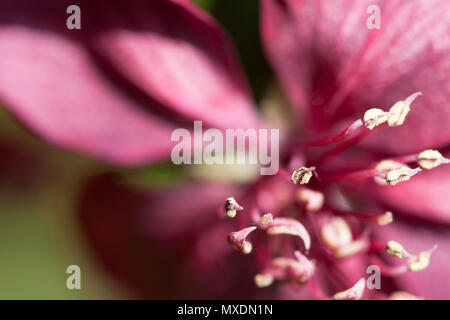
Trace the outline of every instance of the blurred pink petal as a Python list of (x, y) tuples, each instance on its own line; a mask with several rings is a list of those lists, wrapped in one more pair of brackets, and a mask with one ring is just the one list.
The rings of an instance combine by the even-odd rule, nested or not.
[(203, 120), (208, 124), (222, 128), (247, 127), (258, 126), (259, 121), (245, 77), (237, 61), (235, 51), (223, 29), (208, 15), (189, 2), (156, 0), (158, 1), (138, 1), (108, 5), (108, 12), (102, 15), (102, 22), (107, 26), (105, 30), (101, 29), (95, 36), (93, 44), (100, 54), (108, 59), (112, 66), (150, 96), (167, 106), (192, 119)]
[[(209, 19), (186, 3), (167, 1), (153, 1), (142, 8), (143, 1), (132, 2), (138, 7), (124, 6), (125, 2), (103, 3), (82, 2), (82, 30), (67, 30), (65, 11), (70, 1), (42, 1), (37, 4), (19, 0), (0, 4), (0, 42), (3, 57), (0, 61), (0, 99), (9, 110), (36, 133), (53, 144), (119, 165), (133, 165), (168, 159), (171, 147), (170, 134), (176, 128), (197, 119), (216, 125), (245, 126), (256, 123), (257, 119), (242, 76), (224, 36)], [(104, 60), (107, 54), (104, 50), (114, 51), (117, 55), (111, 55), (109, 61)], [(177, 15), (167, 17), (168, 7)], [(143, 47), (135, 49), (137, 38)], [(120, 78), (120, 72), (133, 82)], [(122, 19), (114, 19), (118, 13)], [(166, 16), (162, 20), (156, 16)], [(196, 110), (192, 114), (186, 110)], [(111, 18), (102, 20), (103, 16)]]
[[(89, 240), (101, 261), (116, 278), (143, 297), (152, 298), (214, 298), (247, 297), (254, 288), (253, 275), (256, 271), (251, 259), (236, 252), (226, 243), (226, 235), (231, 229), (227, 221), (219, 222), (216, 214), (217, 208), (221, 207), (225, 200), (224, 195), (239, 193), (239, 189), (219, 184), (192, 184), (165, 191), (141, 191), (122, 184), (111, 176), (100, 176), (90, 180), (82, 192), (80, 208), (82, 226)], [(240, 283), (240, 291), (235, 291), (236, 283)], [(248, 263), (246, 268), (240, 267), (244, 263)]]
[[(450, 100), (450, 62), (449, 58), (450, 42), (446, 40), (450, 31), (450, 3), (444, 0), (432, 1), (376, 1), (366, 0), (360, 1), (262, 0), (261, 29), (268, 57), (292, 101), (298, 108), (310, 111), (312, 122), (317, 129), (331, 127), (340, 119), (350, 117), (361, 117), (366, 109), (374, 107), (388, 109), (397, 101), (402, 99), (414, 92), (420, 91), (424, 94), (415, 102), (405, 124), (401, 127), (381, 129), (369, 138), (365, 145), (385, 151), (398, 153), (416, 151), (428, 147), (446, 144), (450, 139), (450, 127), (446, 121), (450, 116), (450, 109), (446, 107)], [(366, 13), (366, 8), (377, 3), (381, 9), (381, 29), (368, 30), (366, 22), (370, 15)]]

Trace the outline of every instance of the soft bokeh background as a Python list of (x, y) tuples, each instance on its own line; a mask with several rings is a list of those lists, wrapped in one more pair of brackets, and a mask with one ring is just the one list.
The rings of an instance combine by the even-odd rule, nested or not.
[[(0, 109), (0, 299), (89, 299), (128, 298), (132, 297), (102, 270), (84, 239), (75, 214), (78, 191), (83, 180), (90, 175), (104, 171), (117, 170), (90, 159), (63, 151), (50, 146), (34, 137), (15, 120), (4, 108)], [(265, 94), (271, 78), (270, 70), (263, 56), (260, 43), (258, 27), (258, 0), (235, 1), (196, 0), (196, 3), (215, 16), (218, 21), (227, 29), (239, 51), (240, 57), (253, 90), (256, 101), (260, 101)], [(164, 164), (151, 168), (142, 168), (126, 173), (146, 183), (154, 183), (176, 179), (179, 172), (170, 165)], [(66, 285), (66, 268), (73, 264), (80, 266), (82, 290), (67, 290)]]

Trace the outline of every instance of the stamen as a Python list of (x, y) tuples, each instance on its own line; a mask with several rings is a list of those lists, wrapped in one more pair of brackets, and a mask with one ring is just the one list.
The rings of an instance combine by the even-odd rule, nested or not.
[(381, 185), (395, 185), (400, 182), (406, 181), (416, 174), (422, 170), (419, 168), (412, 169), (405, 164), (391, 160), (383, 160), (376, 165), (375, 170), (386, 174), (384, 180), (380, 177), (375, 177), (375, 182)]
[(364, 213), (360, 212), (350, 212), (340, 211), (333, 209), (331, 209), (333, 213), (343, 216), (351, 216), (363, 222), (374, 222), (380, 225), (380, 226), (384, 226), (389, 224), (394, 221), (393, 220), (393, 216), (392, 212), (388, 211), (384, 213), (380, 214)]
[(351, 256), (360, 253), (360, 252), (368, 250), (370, 246), (370, 244), (369, 240), (365, 237), (362, 237), (350, 243), (340, 247), (335, 250), (334, 254), (336, 258), (343, 258)]
[(321, 230), (321, 237), (324, 242), (330, 249), (334, 250), (340, 247), (348, 244), (352, 242), (353, 236), (350, 228), (344, 218), (338, 217), (334, 217), (328, 223), (324, 224)]
[(336, 293), (333, 297), (334, 300), (359, 300), (362, 298), (364, 291), (365, 283), (365, 279), (361, 278), (354, 286), (344, 291)]
[[(373, 131), (375, 127), (383, 123), (383, 115), (387, 117), (389, 126), (397, 126), (402, 124), (405, 120), (406, 116), (410, 109), (411, 103), (422, 93), (418, 92), (406, 98), (405, 100), (397, 102), (394, 106), (392, 106), (389, 112), (384, 112), (380, 109), (368, 109), (365, 115), (364, 125), (371, 130), (369, 131), (363, 131), (351, 138), (343, 142), (326, 152), (316, 159), (315, 158), (315, 163), (319, 163), (347, 149), (361, 140)], [(334, 141), (337, 142), (343, 140), (345, 138)]]
[(317, 211), (321, 209), (323, 205), (324, 201), (324, 197), (323, 193), (319, 191), (315, 191), (307, 188), (303, 188), (299, 190), (298, 190), (296, 194), (296, 197), (299, 202), (303, 204), (308, 211)]
[(256, 229), (258, 228), (254, 226), (250, 227), (248, 227), (236, 232), (233, 232), (229, 233), (227, 239), (230, 245), (235, 249), (239, 251), (244, 254), (248, 254), (251, 253), (252, 249), (252, 245), (248, 240), (247, 242), (246, 238), (250, 233)]
[(401, 244), (395, 241), (391, 240), (392, 241), (388, 241), (386, 248), (386, 252), (390, 255), (401, 259), (406, 258), (411, 256), (404, 248)]
[(390, 255), (401, 259), (408, 258), (407, 269), (415, 272), (420, 271), (425, 269), (429, 266), (432, 253), (437, 249), (437, 245), (436, 245), (429, 249), (425, 251), (420, 252), (418, 255), (414, 255), (410, 254), (405, 250), (401, 244), (395, 241), (389, 241), (387, 244), (386, 252)]
[(306, 283), (313, 276), (315, 268), (314, 264), (298, 251), (295, 251), (296, 260), (284, 257), (279, 257), (271, 260), (270, 264), (260, 273), (255, 276), (254, 280), (256, 285), (260, 288), (270, 286), (275, 280), (282, 281), (287, 281), (302, 284)]
[(391, 300), (423, 300), (423, 299), (410, 293), (403, 291), (396, 291), (391, 294), (388, 299)]
[(310, 180), (313, 175), (317, 175), (315, 171), (315, 167), (306, 168), (308, 167), (300, 167), (292, 173), (292, 177), (291, 178), (293, 183), (296, 184), (298, 183), (303, 184), (307, 184)]
[(254, 279), (255, 283), (258, 288), (268, 287), (269, 286), (274, 282), (274, 278), (271, 274), (267, 273), (263, 274), (257, 274)]
[(267, 225), (272, 222), (273, 222), (273, 215), (271, 213), (267, 213), (262, 216), (260, 220), (260, 224), (263, 226)]
[(388, 172), (386, 178), (386, 182), (391, 185), (395, 185), (400, 182), (406, 181), (416, 174), (422, 170), (419, 168), (412, 169), (408, 168), (398, 168), (400, 169), (395, 169)]
[(380, 215), (377, 217), (377, 221), (380, 226), (384, 226), (389, 224), (393, 222), (393, 215), (391, 211), (386, 211), (384, 214)]
[(238, 210), (239, 211), (240, 211), (244, 209), (243, 207), (239, 205), (233, 197), (230, 197), (226, 199), (225, 206), (224, 206), (226, 214), (228, 217), (233, 218), (236, 216)]
[(392, 106), (389, 111), (390, 115), (388, 119), (388, 122), (389, 126), (399, 126), (403, 124), (406, 118), (406, 117), (410, 110), (410, 106), (415, 99), (422, 94), (421, 92), (417, 92), (404, 99), (406, 100), (399, 101)]
[(285, 234), (290, 235), (297, 236), (302, 239), (302, 240), (307, 251), (310, 249), (311, 241), (310, 235), (304, 226), (298, 221), (292, 218), (286, 218), (283, 217), (279, 218), (275, 218), (272, 222), (267, 225), (267, 234), (272, 235), (276, 235)]
[(437, 248), (437, 244), (430, 249), (425, 251), (420, 252), (417, 256), (412, 256), (409, 258), (408, 265), (409, 270), (415, 272), (420, 271), (425, 269), (429, 266), (430, 262), (431, 255)]
[(450, 159), (445, 158), (440, 152), (436, 150), (429, 149), (419, 153), (418, 158), (418, 163), (421, 168), (429, 170), (434, 168), (437, 167), (442, 164), (446, 164), (450, 163)]
[(326, 246), (333, 251), (335, 258), (344, 258), (358, 253), (369, 248), (370, 247), (370, 243), (366, 237), (362, 235), (358, 240), (353, 240), (353, 235), (349, 225), (346, 220), (341, 217), (333, 217), (328, 223), (324, 224), (321, 230), (321, 238)]
[(363, 118), (364, 122), (364, 125), (370, 130), (386, 122), (388, 119), (389, 114), (380, 109), (376, 108), (373, 108), (366, 111)]

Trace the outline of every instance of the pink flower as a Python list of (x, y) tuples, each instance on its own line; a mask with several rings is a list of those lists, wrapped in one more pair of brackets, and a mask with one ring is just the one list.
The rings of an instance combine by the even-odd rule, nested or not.
[[(85, 233), (102, 262), (115, 277), (142, 297), (213, 298), (326, 298), (347, 299), (401, 297), (450, 298), (447, 275), (450, 247), (450, 202), (445, 199), (450, 168), (438, 165), (448, 162), (439, 152), (423, 150), (438, 148), (446, 156), (450, 134), (446, 104), (449, 100), (450, 43), (446, 40), (450, 30), (446, 1), (327, 1), (261, 0), (261, 33), (268, 58), (292, 104), (295, 116), (284, 121), (294, 123), (294, 131), (283, 130), (280, 174), (260, 177), (251, 186), (192, 180), (169, 189), (147, 190), (129, 186), (119, 175), (107, 174), (90, 178), (80, 197), (80, 217)], [(190, 128), (193, 120), (202, 120), (212, 128), (258, 128), (264, 125), (256, 112), (243, 76), (227, 38), (213, 19), (185, 0), (135, 2), (80, 2), (83, 16), (81, 31), (68, 31), (60, 14), (69, 5), (63, 1), (45, 1), (35, 4), (18, 1), (0, 5), (0, 42), (3, 54), (0, 63), (0, 99), (26, 125), (48, 142), (119, 165), (133, 165), (169, 159), (171, 130), (181, 126)], [(363, 289), (368, 265), (379, 265), (382, 274), (381, 289)], [(382, 29), (368, 30), (366, 7), (378, 3), (382, 13)], [(236, 211), (236, 219), (220, 218), (215, 214), (218, 208)], [(233, 208), (223, 205), (230, 196), (237, 202)]]

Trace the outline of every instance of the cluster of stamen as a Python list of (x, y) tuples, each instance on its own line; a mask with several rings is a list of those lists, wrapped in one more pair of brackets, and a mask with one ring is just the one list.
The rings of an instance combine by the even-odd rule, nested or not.
[(406, 100), (399, 101), (392, 106), (388, 112), (386, 112), (378, 108), (373, 108), (366, 111), (363, 117), (363, 121), (365, 126), (370, 130), (386, 122), (392, 127), (402, 125), (405, 121), (407, 114), (411, 111), (410, 106), (417, 97), (421, 95), (421, 92), (417, 92), (404, 99)]
[[(393, 214), (389, 211), (374, 213), (343, 211), (329, 206), (322, 192), (307, 187), (313, 176), (325, 184), (366, 180), (371, 177), (377, 184), (393, 186), (409, 180), (424, 169), (429, 170), (450, 162), (438, 150), (426, 150), (420, 153), (382, 160), (358, 171), (339, 173), (322, 172), (320, 166), (301, 166), (290, 174), (282, 168), (276, 177), (295, 185), (294, 202), (314, 223), (310, 223), (311, 230), (322, 245), (317, 251), (321, 254), (331, 254), (332, 258), (341, 259), (366, 251), (374, 262), (376, 261), (384, 275), (393, 276), (408, 271), (422, 271), (429, 265), (431, 255), (437, 246), (416, 255), (409, 254), (399, 242), (389, 241), (385, 247), (386, 253), (400, 259), (406, 259), (407, 263), (399, 267), (389, 267), (376, 260), (372, 249), (377, 246), (369, 238), (370, 228), (363, 228), (356, 236), (349, 223), (349, 218), (363, 226), (367, 223), (373, 223), (379, 226), (384, 226), (393, 222)], [(286, 255), (286, 251), (277, 250), (273, 257), (268, 258), (254, 278), (255, 285), (260, 288), (272, 285), (275, 281), (295, 283), (304, 286), (315, 277), (316, 261), (310, 257), (311, 237), (307, 229), (299, 220), (289, 216), (280, 216), (265, 212), (258, 207), (257, 200), (253, 199), (251, 211), (251, 226), (228, 234), (228, 241), (232, 247), (244, 254), (252, 253), (252, 244), (247, 238), (250, 233), (258, 230), (265, 233), (267, 237), (282, 235), (302, 239), (304, 253), (299, 246), (292, 251), (294, 257)], [(357, 138), (374, 131), (376, 127), (386, 124), (392, 127), (402, 125), (411, 109), (410, 105), (422, 93), (418, 92), (396, 103), (387, 111), (377, 108), (368, 109), (362, 118), (355, 121), (343, 131), (335, 136), (301, 144), (308, 147), (326, 146), (344, 141), (326, 154), (335, 154), (357, 142), (359, 139), (344, 140), (361, 128), (367, 132), (359, 134)], [(350, 288), (326, 297), (338, 300), (362, 299), (364, 293), (365, 281), (363, 277)], [(231, 197), (225, 201), (224, 211), (228, 217), (234, 218), (237, 211), (245, 209)], [(412, 294), (400, 291), (392, 293), (389, 299), (420, 299)], [(417, 164), (411, 167), (407, 164)], [(283, 207), (277, 211), (284, 211)]]

